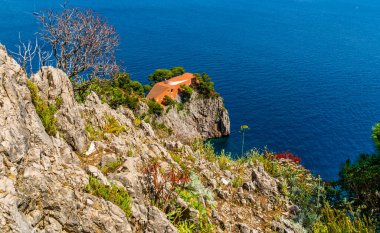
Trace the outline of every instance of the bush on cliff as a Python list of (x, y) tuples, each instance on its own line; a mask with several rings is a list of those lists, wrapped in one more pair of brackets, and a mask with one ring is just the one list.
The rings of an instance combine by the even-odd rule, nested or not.
[(183, 67), (174, 67), (169, 70), (170, 69), (158, 69), (154, 71), (154, 73), (148, 76), (148, 80), (150, 81), (152, 86), (156, 83), (164, 81), (176, 76), (186, 73)]
[(164, 109), (163, 109), (159, 103), (158, 103), (153, 99), (149, 99), (147, 104), (148, 104), (149, 109), (148, 112), (150, 114), (160, 115), (162, 114)]
[(265, 171), (274, 177), (282, 181), (280, 187), (281, 193), (288, 196), (289, 198), (299, 208), (293, 220), (300, 223), (310, 232), (316, 232), (325, 233), (332, 232), (336, 233), (343, 232), (374, 232), (374, 225), (372, 219), (367, 215), (358, 207), (351, 208), (349, 205), (336, 206), (332, 207), (329, 203), (326, 194), (327, 188), (322, 180), (313, 176), (310, 172), (288, 157), (284, 158), (279, 158), (275, 154), (268, 152), (260, 153), (254, 150), (245, 157), (239, 160), (244, 163), (251, 161), (258, 162), (263, 164)]
[(57, 119), (55, 118), (55, 114), (57, 111), (62, 102), (62, 98), (57, 98), (56, 103), (54, 104), (50, 104), (45, 101), (39, 96), (38, 92), (38, 88), (32, 81), (28, 80), (27, 81), (27, 85), (29, 89), (31, 94), (32, 102), (34, 104), (37, 113), (40, 118), (43, 125), (47, 133), (52, 136), (55, 136), (57, 132)]
[(139, 99), (144, 96), (144, 88), (142, 84), (137, 81), (132, 81), (128, 73), (118, 73), (111, 79), (103, 79), (95, 78), (89, 81), (78, 84), (74, 87), (76, 100), (79, 102), (84, 102), (86, 98), (92, 91), (96, 93), (102, 101), (109, 104), (112, 108), (116, 109), (121, 105), (125, 105), (134, 110), (137, 106)]
[(380, 221), (380, 154), (369, 155), (363, 153), (355, 163), (352, 163), (348, 160), (344, 165), (339, 173), (340, 178), (337, 183), (344, 192), (343, 197), (348, 199), (348, 201), (352, 203), (355, 208), (361, 208), (363, 212), (369, 216), (373, 217)]
[(121, 208), (124, 212), (126, 216), (126, 217), (130, 217), (132, 213), (131, 206), (131, 199), (127, 191), (123, 188), (119, 187), (114, 184), (109, 185), (109, 186), (102, 183), (96, 178), (90, 175), (89, 179), (89, 183), (86, 185), (85, 190), (86, 191), (91, 194), (102, 198), (113, 203)]
[(185, 103), (189, 101), (193, 92), (193, 88), (191, 86), (181, 85), (180, 89), (179, 90), (179, 94), (183, 103)]
[(373, 127), (372, 132), (372, 138), (374, 141), (375, 145), (380, 153), (380, 123), (378, 123)]
[(206, 98), (212, 98), (217, 97), (220, 95), (215, 91), (214, 84), (214, 83), (211, 78), (207, 73), (202, 73), (202, 75), (195, 73), (194, 75), (196, 79), (196, 81), (195, 88), (200, 95)]
[(162, 105), (167, 106), (175, 106), (177, 102), (171, 98), (169, 96), (165, 95), (162, 102)]

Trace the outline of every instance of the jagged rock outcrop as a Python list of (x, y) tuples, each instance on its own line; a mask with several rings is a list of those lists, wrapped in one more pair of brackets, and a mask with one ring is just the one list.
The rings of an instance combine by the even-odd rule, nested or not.
[(57, 102), (61, 102), (56, 116), (57, 120), (57, 127), (67, 143), (80, 153), (83, 153), (87, 148), (88, 141), (86, 133), (84, 129), (84, 123), (79, 113), (78, 105), (75, 100), (71, 82), (63, 71), (50, 67), (44, 67), (39, 70), (41, 71), (31, 76), (31, 81), (36, 84), (39, 90), (39, 95), (46, 101), (53, 104)]
[(32, 103), (30, 93), (26, 85), (26, 74), (14, 60), (7, 55), (4, 47), (0, 45), (0, 179), (0, 232), (119, 232), (132, 232), (131, 227), (120, 208), (111, 203), (83, 192), (83, 188), (88, 182), (88, 176), (80, 166), (80, 162), (77, 155), (73, 152), (66, 142), (58, 138), (50, 137), (45, 131)]
[[(290, 201), (278, 191), (277, 185), (278, 181), (265, 172), (261, 165), (252, 163), (234, 164), (219, 161), (212, 155), (207, 155), (199, 148), (194, 148), (177, 139), (220, 137), (229, 134), (229, 119), (221, 98), (203, 99), (195, 94), (182, 111), (171, 110), (161, 120), (173, 129), (177, 138), (160, 138), (149, 122), (135, 122), (136, 117), (132, 111), (122, 106), (115, 110), (100, 101), (99, 97), (94, 93), (88, 95), (84, 104), (79, 104), (75, 101), (71, 82), (63, 72), (51, 67), (44, 67), (30, 79), (38, 87), (40, 96), (51, 103), (56, 103), (57, 98), (63, 98), (56, 114), (58, 133), (54, 137), (47, 134), (32, 102), (30, 92), (26, 84), (27, 76), (18, 64), (7, 54), (5, 49), (0, 44), (0, 232), (128, 232), (176, 233), (178, 231), (162, 209), (152, 204), (151, 195), (152, 182), (147, 177), (147, 168), (153, 161), (158, 162), (157, 172), (176, 171), (184, 172), (189, 167), (197, 178), (192, 192), (197, 192), (197, 202), (206, 210), (206, 223), (212, 224), (217, 232), (260, 232), (272, 230), (288, 232), (301, 232), (290, 223)], [(128, 218), (120, 207), (100, 197), (91, 194), (84, 189), (89, 182), (90, 176), (95, 178), (102, 184), (108, 186), (112, 184), (127, 191), (130, 198), (131, 212)], [(189, 221), (200, 221), (201, 211), (194, 209), (190, 202), (184, 198), (176, 197), (176, 204), (187, 214), (182, 217)], [(169, 184), (163, 189), (170, 189)]]
[(206, 98), (202, 97), (195, 91), (188, 102), (184, 106), (184, 110), (177, 110), (176, 108), (172, 108), (156, 120), (163, 123), (171, 128), (175, 137), (184, 140), (188, 139), (192, 140), (195, 138), (206, 139), (227, 136), (230, 134), (230, 121), (228, 112), (224, 105), (222, 97)]

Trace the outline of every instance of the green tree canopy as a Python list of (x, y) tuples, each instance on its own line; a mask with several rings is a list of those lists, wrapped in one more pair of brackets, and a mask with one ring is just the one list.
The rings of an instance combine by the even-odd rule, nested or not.
[(354, 206), (364, 206), (364, 210), (370, 215), (377, 217), (380, 221), (380, 197), (379, 193), (380, 191), (380, 154), (369, 155), (363, 153), (355, 163), (351, 163), (348, 159), (339, 173), (340, 178), (338, 183), (344, 191), (346, 191), (349, 201), (353, 201)]
[(377, 123), (372, 129), (372, 138), (374, 141), (375, 145), (380, 152), (380, 123)]
[(174, 67), (170, 69), (172, 70), (171, 71), (175, 77), (176, 76), (181, 75), (185, 73), (185, 71), (183, 67)]
[(156, 69), (154, 73), (150, 75), (149, 75), (148, 79), (151, 83), (151, 85), (154, 85), (155, 83), (164, 81), (176, 76), (181, 75), (185, 73), (185, 69), (182, 67), (177, 66), (179, 67), (174, 67), (170, 69)]

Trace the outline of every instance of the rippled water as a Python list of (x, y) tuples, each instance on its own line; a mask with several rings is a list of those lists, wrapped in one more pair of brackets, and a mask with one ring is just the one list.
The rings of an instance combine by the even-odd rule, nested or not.
[[(240, 125), (247, 124), (251, 127), (246, 136), (246, 148), (268, 148), (275, 151), (291, 151), (302, 157), (302, 163), (316, 174), (328, 179), (336, 179), (340, 164), (349, 158), (354, 160), (359, 153), (374, 151), (370, 136), (372, 124), (380, 120), (380, 2), (371, 0), (221, 0), (181, 0), (142, 1), (120, 0), (106, 1), (100, 0), (86, 1), (71, 1), (81, 7), (90, 7), (108, 18), (121, 35), (122, 41), (118, 55), (134, 78), (145, 83), (147, 75), (157, 68), (181, 65), (191, 72), (207, 72), (213, 77), (217, 89), (223, 96), (232, 120), (232, 136), (215, 141), (218, 149), (224, 148), (236, 156), (240, 150), (241, 135), (237, 132)], [(17, 42), (18, 31), (26, 38), (32, 38), (37, 26), (31, 13), (35, 10), (59, 7), (56, 1), (0, 0), (0, 41), (11, 50)]]

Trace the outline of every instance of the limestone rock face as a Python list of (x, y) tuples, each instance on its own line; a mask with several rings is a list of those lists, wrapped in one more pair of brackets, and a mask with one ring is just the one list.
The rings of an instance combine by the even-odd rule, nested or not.
[(271, 194), (275, 195), (279, 193), (277, 181), (266, 172), (265, 172), (264, 168), (260, 165), (252, 171), (252, 181), (257, 184), (257, 185), (260, 189), (263, 192), (267, 194)]
[(50, 103), (56, 104), (56, 102), (62, 102), (59, 107), (57, 114), (56, 112), (57, 123), (57, 127), (61, 134), (63, 134), (64, 139), (78, 152), (83, 153), (87, 147), (88, 141), (84, 127), (84, 123), (80, 115), (78, 105), (74, 98), (74, 94), (71, 82), (65, 73), (61, 70), (50, 67), (44, 67), (36, 74), (32, 75), (31, 80), (34, 83), (38, 86), (40, 96)]
[[(26, 85), (26, 74), (14, 60), (8, 56), (4, 47), (0, 45), (0, 193), (0, 232), (20, 232), (24, 233), (33, 232), (133, 232), (130, 225), (120, 208), (111, 203), (99, 198), (83, 192), (83, 188), (88, 182), (88, 176), (80, 166), (80, 162), (77, 156), (66, 142), (59, 138), (50, 137), (45, 131), (32, 103), (29, 90)], [(73, 104), (68, 96), (67, 105)], [(50, 92), (52, 97), (56, 93)]]
[(224, 105), (222, 97), (208, 98), (204, 98), (195, 92), (194, 92), (189, 100), (185, 105), (183, 110), (179, 111), (175, 108), (172, 108), (169, 112), (158, 118), (158, 121), (163, 123), (171, 128), (175, 136), (183, 140), (197, 138), (206, 139), (227, 136), (230, 134), (230, 123), (229, 114)]
[[(104, 104), (94, 92), (90, 93), (83, 104), (76, 103), (71, 82), (63, 72), (51, 67), (45, 67), (31, 77), (31, 81), (38, 87), (40, 97), (52, 104), (61, 103), (56, 114), (58, 134), (52, 137), (47, 134), (32, 102), (30, 92), (26, 84), (27, 76), (23, 70), (6, 52), (5, 48), (0, 45), (0, 232), (34, 233), (63, 232), (99, 232), (114, 233), (145, 232), (159, 233), (163, 232), (174, 233), (179, 232), (166, 215), (168, 209), (162, 210), (152, 204), (152, 181), (147, 174), (152, 163), (158, 162), (157, 172), (174, 171), (182, 172), (190, 168), (198, 178), (194, 179), (192, 191), (197, 192), (197, 201), (209, 210), (207, 221), (215, 226), (216, 232), (266, 232), (270, 230), (281, 232), (302, 232), (295, 229), (292, 224), (289, 211), (296, 212), (295, 208), (284, 208), (292, 205), (278, 190), (279, 181), (270, 176), (259, 163), (240, 164), (238, 168), (230, 160), (223, 164), (212, 156), (208, 157), (200, 147), (187, 145), (186, 139), (219, 137), (230, 134), (230, 125), (228, 113), (224, 108), (222, 98), (205, 99), (194, 93), (182, 112), (172, 109), (157, 120), (163, 122), (174, 130), (173, 137), (162, 138), (147, 122), (135, 123), (136, 115), (130, 109), (121, 106), (116, 110)], [(101, 184), (108, 186), (112, 184), (127, 191), (130, 197), (131, 215), (127, 217), (123, 210), (111, 202), (87, 192), (85, 188), (89, 181), (89, 175), (96, 178)], [(182, 217), (199, 224), (201, 211), (195, 208), (183, 198), (178, 197), (175, 202), (184, 210)], [(169, 193), (171, 184), (167, 183), (163, 186), (163, 191)], [(272, 215), (275, 210), (282, 217), (275, 221)], [(275, 208), (277, 201), (285, 204)], [(141, 112), (145, 112), (146, 108), (142, 105)]]

